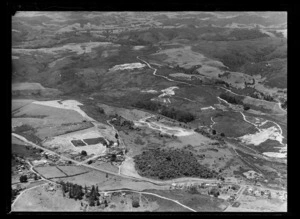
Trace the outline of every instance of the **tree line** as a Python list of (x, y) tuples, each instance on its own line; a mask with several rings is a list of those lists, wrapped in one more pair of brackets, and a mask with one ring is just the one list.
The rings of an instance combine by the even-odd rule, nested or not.
[(243, 105), (243, 104), (242, 100), (237, 97), (231, 95), (227, 93), (221, 93), (219, 97), (232, 104), (238, 104)]
[[(89, 189), (85, 186), (86, 187), (81, 187), (83, 186), (75, 184), (68, 182), (66, 183), (62, 181), (60, 183), (63, 192), (63, 196), (65, 196), (67, 192), (68, 193), (68, 197), (72, 199), (78, 200), (82, 200), (84, 196), (85, 197), (89, 204), (89, 206), (98, 206), (100, 205), (99, 198), (100, 196), (98, 186), (94, 186), (94, 185)], [(107, 200), (104, 200), (105, 207), (106, 206), (108, 205)]]
[(176, 109), (172, 107), (171, 108), (167, 107), (166, 106), (159, 103), (148, 100), (144, 100), (142, 101), (138, 101), (131, 106), (142, 109), (144, 109), (156, 112), (161, 114), (162, 115), (175, 120), (186, 123), (195, 120), (196, 116), (191, 113)]

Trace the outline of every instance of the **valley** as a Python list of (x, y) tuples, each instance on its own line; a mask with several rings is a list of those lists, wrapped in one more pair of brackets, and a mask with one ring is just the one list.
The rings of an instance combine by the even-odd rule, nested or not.
[[(121, 211), (180, 212), (287, 212), (287, 79), (286, 53), (287, 45), (286, 36), (279, 33), (286, 28), (285, 13), (280, 12), (263, 16), (259, 13), (238, 13), (233, 17), (224, 17), (216, 12), (209, 13), (177, 12), (171, 13), (151, 12), (19, 12), (12, 18), (12, 190), (11, 212), (35, 211), (117, 212)], [(254, 19), (252, 24), (243, 19)], [(260, 25), (254, 25), (259, 17)], [(240, 22), (241, 27), (232, 25)], [(277, 15), (277, 23), (273, 21)]]

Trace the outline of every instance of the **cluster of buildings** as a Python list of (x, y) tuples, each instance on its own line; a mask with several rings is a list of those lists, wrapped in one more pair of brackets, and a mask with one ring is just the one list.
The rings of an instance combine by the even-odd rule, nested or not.
[(248, 195), (257, 197), (261, 197), (271, 199), (272, 195), (271, 196), (271, 191), (267, 189), (264, 190), (251, 187), (247, 187), (244, 192), (245, 195)]
[(111, 193), (107, 193), (105, 192), (103, 193), (99, 193), (100, 197), (99, 195), (99, 201), (100, 205), (103, 204), (105, 204), (105, 202), (108, 203), (112, 200), (111, 199), (112, 194)]
[(51, 165), (66, 165), (70, 164), (70, 161), (65, 160), (61, 160), (59, 156), (58, 155), (46, 152), (43, 152), (41, 153), (42, 159), (38, 160), (33, 160), (32, 163), (35, 166), (46, 166)]
[(170, 190), (175, 189), (189, 189), (193, 187), (200, 189), (205, 189), (216, 188), (221, 184), (219, 183), (172, 183), (170, 187)]
[(238, 192), (240, 187), (239, 186), (234, 184), (229, 184), (219, 183), (215, 182), (217, 183), (172, 183), (170, 187), (170, 190), (177, 189), (183, 189), (188, 190), (192, 188), (193, 187), (197, 189), (200, 193), (204, 194), (208, 193), (208, 195), (210, 191), (214, 189), (217, 191), (219, 191), (220, 197), (220, 198), (224, 199), (229, 202), (232, 203), (234, 202), (237, 196), (237, 192)]
[(41, 155), (41, 156), (45, 158), (49, 161), (56, 162), (60, 159), (59, 156), (51, 153), (46, 152), (42, 152)]
[(15, 159), (18, 163), (19, 164), (15, 165), (15, 171), (19, 172), (17, 173), (21, 173), (25, 170), (28, 169), (27, 165), (24, 159), (17, 157), (15, 157)]
[(226, 201), (232, 204), (232, 202), (233, 204), (236, 199), (237, 195), (235, 192), (234, 194), (230, 195), (229, 198), (226, 199)]
[(247, 195), (251, 196), (264, 198), (269, 199), (278, 199), (282, 201), (286, 201), (287, 199), (287, 193), (283, 191), (277, 191), (266, 189), (264, 189), (260, 188), (260, 189), (252, 187), (247, 187), (244, 192), (245, 195)]

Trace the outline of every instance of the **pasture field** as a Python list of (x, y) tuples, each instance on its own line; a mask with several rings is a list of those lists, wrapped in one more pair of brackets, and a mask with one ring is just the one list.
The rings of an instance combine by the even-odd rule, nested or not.
[(226, 111), (228, 112), (224, 112), (216, 113), (212, 118), (215, 123), (212, 127), (214, 129), (219, 133), (223, 133), (228, 137), (239, 137), (248, 134), (253, 134), (257, 132), (258, 130), (252, 125), (244, 121), (242, 116), (240, 113), (236, 112), (232, 112)]
[(23, 144), (20, 144), (12, 143), (11, 149), (11, 153), (19, 157), (25, 157), (26, 159), (37, 160), (38, 158), (38, 161), (41, 157), (40, 152), (41, 154), (41, 149), (32, 148), (31, 146), (27, 146)]
[(30, 144), (27, 144), (27, 143), (20, 140), (14, 136), (12, 134), (11, 138), (12, 142), (12, 145), (20, 145), (25, 146)]
[[(55, 180), (59, 181), (61, 180), (66, 182), (70, 182), (84, 186), (89, 186), (96, 185), (100, 188), (98, 189), (104, 191), (107, 190), (122, 189), (124, 188), (141, 191), (145, 188), (156, 189), (167, 189), (170, 187), (168, 186), (157, 186), (151, 183), (123, 178), (103, 172), (94, 170), (91, 170), (90, 172), (83, 174), (75, 176), (68, 177), (57, 179)], [(89, 179), (88, 181), (85, 179)]]
[(151, 195), (147, 194), (143, 194), (142, 196), (146, 201), (154, 204), (154, 210), (151, 211), (155, 212), (191, 212), (191, 211), (171, 201), (167, 200)]
[(90, 171), (92, 171), (88, 168), (83, 166), (59, 166), (57, 167), (69, 176), (70, 175), (74, 175), (84, 173)]
[[(89, 211), (94, 211), (115, 212), (121, 212), (119, 211), (126, 212), (138, 212), (153, 211), (159, 207), (156, 203), (149, 201), (145, 198), (143, 194), (139, 194), (134, 192), (123, 192), (125, 193), (118, 192), (114, 192), (116, 193), (112, 193), (111, 200), (111, 201), (107, 207), (103, 209), (103, 208), (99, 209), (99, 207), (91, 208), (89, 208)], [(134, 199), (139, 201), (139, 207), (132, 207), (132, 200)]]
[(35, 167), (34, 169), (40, 174), (46, 178), (53, 178), (66, 176), (66, 174), (65, 174), (55, 166), (47, 166), (43, 167)]
[(129, 157), (127, 157), (125, 161), (124, 161), (120, 167), (120, 173), (128, 176), (132, 176), (137, 178), (141, 178), (141, 176), (140, 176), (135, 168), (135, 164), (134, 159), (133, 159)]
[(143, 191), (148, 192), (150, 192), (169, 198), (177, 200), (181, 203), (197, 211), (202, 212), (220, 212), (227, 207), (228, 203), (227, 203), (223, 200), (206, 195), (202, 194), (193, 194), (186, 192), (188, 191), (180, 190), (154, 190), (148, 189)]
[(119, 172), (119, 168), (118, 167), (113, 165), (109, 162), (105, 162), (96, 160), (97, 161), (95, 161), (91, 164), (90, 165), (94, 167), (96, 167), (100, 169), (106, 170), (112, 172), (117, 173)]
[(263, 112), (265, 112), (275, 114), (285, 114), (286, 112), (287, 111), (283, 111), (279, 106), (278, 103), (265, 101), (257, 99), (250, 97), (246, 97), (243, 99), (243, 103), (246, 104), (250, 105), (250, 108), (257, 109)]
[(287, 210), (287, 203), (274, 199), (270, 200), (257, 198), (255, 197), (242, 195), (242, 196), (239, 200), (239, 202), (242, 204), (238, 207), (236, 208), (232, 207), (228, 208), (230, 209), (226, 209), (226, 211), (231, 211), (258, 212), (286, 212)]
[(11, 108), (12, 106), (12, 112), (15, 112), (16, 111), (22, 107), (24, 107), (24, 106), (29, 104), (35, 101), (36, 100), (28, 99), (12, 99), (12, 103)]
[[(12, 117), (12, 126), (15, 127), (24, 124), (28, 125), (32, 127), (36, 130), (36, 134), (39, 138), (43, 139), (47, 137), (51, 137), (57, 135), (76, 130), (84, 129), (92, 126), (92, 124), (88, 122), (84, 122), (85, 120), (80, 114), (72, 110), (64, 109), (60, 109), (53, 107), (41, 105), (34, 102), (30, 102), (30, 103), (15, 111)], [(25, 102), (22, 100), (20, 101), (16, 100), (12, 104), (22, 104)]]
[(12, 211), (15, 212), (21, 211), (22, 212), (34, 212), (57, 211), (81, 211), (80, 206), (81, 208), (80, 201), (76, 201), (73, 199), (69, 199), (63, 196), (62, 192), (60, 188), (54, 187), (54, 191), (51, 192), (47, 191), (49, 184), (45, 184), (47, 185), (42, 185), (38, 187), (25, 192), (17, 201), (13, 207), (12, 206)]
[(150, 116), (151, 114), (147, 112), (135, 109), (126, 109), (126, 108), (110, 106), (105, 104), (98, 104), (97, 106), (103, 109), (106, 115), (113, 115), (117, 114), (128, 120), (132, 121), (134, 120), (138, 120), (145, 117)]

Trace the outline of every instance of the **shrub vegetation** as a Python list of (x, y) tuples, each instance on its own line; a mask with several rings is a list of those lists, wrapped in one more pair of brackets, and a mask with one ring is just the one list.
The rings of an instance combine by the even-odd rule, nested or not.
[(133, 106), (139, 108), (148, 110), (156, 112), (161, 114), (172, 119), (174, 119), (180, 122), (184, 122), (185, 123), (193, 121), (195, 118), (196, 117), (192, 114), (191, 113), (182, 111), (174, 108), (170, 108), (163, 105), (159, 103), (148, 100), (142, 100), (144, 101), (139, 101), (133, 104)]
[(191, 177), (212, 178), (216, 177), (217, 173), (200, 164), (197, 160), (195, 155), (191, 152), (185, 150), (181, 150), (177, 149), (173, 150), (156, 149), (152, 150), (145, 151), (141, 154), (134, 157), (135, 164), (138, 171), (143, 176), (165, 180), (170, 179), (181, 177)]

